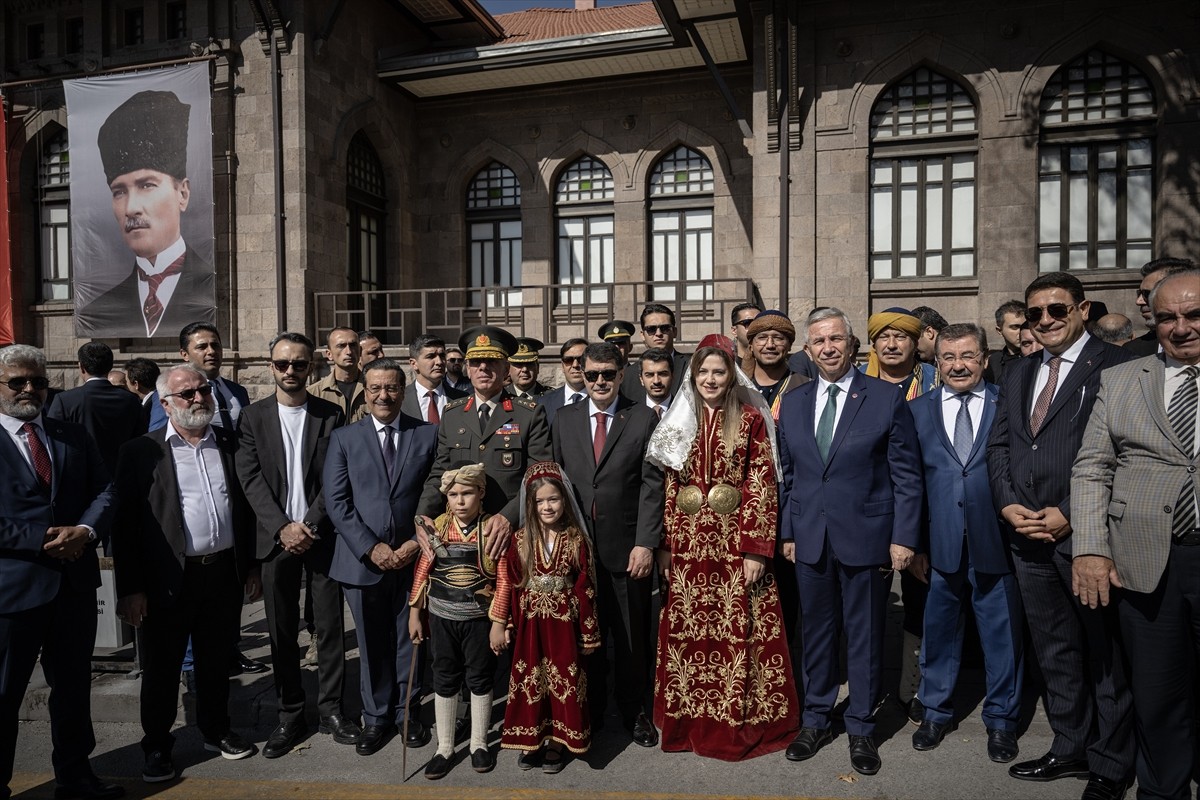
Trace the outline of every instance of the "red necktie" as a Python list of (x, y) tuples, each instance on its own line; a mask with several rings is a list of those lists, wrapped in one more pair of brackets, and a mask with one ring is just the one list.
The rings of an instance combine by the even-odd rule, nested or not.
[(1054, 356), (1048, 360), (1048, 376), (1047, 381), (1035, 403), (1030, 422), (1030, 432), (1036, 436), (1045, 420), (1052, 402), (1056, 389), (1062, 360), (1062, 356)]
[(440, 424), (440, 418), (437, 401), (437, 393), (431, 390), (427, 392), (428, 404), (428, 416), (427, 421), (432, 424)]
[(607, 415), (603, 412), (595, 412), (594, 416), (596, 424), (593, 441), (593, 449), (595, 462), (598, 464), (606, 442), (606, 419)]
[(137, 269), (139, 278), (148, 284), (148, 293), (143, 306), (143, 311), (147, 324), (148, 330), (152, 333), (156, 330), (164, 311), (164, 307), (157, 297), (157, 290), (162, 282), (168, 277), (179, 273), (183, 266), (186, 253), (181, 255), (161, 272), (150, 276), (139, 265)]
[(34, 470), (41, 486), (45, 490), (49, 490), (51, 486), (52, 469), (49, 454), (37, 431), (37, 426), (30, 422), (25, 422), (21, 429), (26, 436)]

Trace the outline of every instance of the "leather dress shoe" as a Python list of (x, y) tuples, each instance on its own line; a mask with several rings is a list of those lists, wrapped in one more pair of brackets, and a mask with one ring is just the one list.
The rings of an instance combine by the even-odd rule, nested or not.
[(480, 748), (475, 750), (471, 754), (471, 767), (478, 773), (486, 773), (491, 771), (495, 764), (495, 760), (489, 748)]
[(177, 771), (171, 759), (170, 753), (160, 750), (156, 750), (148, 753), (145, 759), (142, 775), (143, 781), (147, 783), (157, 783), (172, 780), (177, 777)]
[(321, 734), (331, 734), (334, 742), (340, 744), (356, 744), (361, 734), (361, 728), (356, 722), (340, 714), (333, 714), (321, 718), (318, 729)]
[(268, 671), (269, 667), (263, 663), (249, 658), (239, 653), (237, 658), (231, 665), (229, 671), (229, 676), (234, 677), (241, 674), (258, 674)]
[(1009, 770), (1010, 776), (1017, 779), (1044, 782), (1068, 777), (1079, 778), (1085, 778), (1089, 776), (1088, 762), (1084, 759), (1067, 759), (1061, 758), (1050, 752), (1038, 759), (1014, 764)]
[(540, 766), (542, 762), (542, 752), (540, 748), (538, 750), (530, 751), (518, 751), (517, 764), (518, 768), (523, 771), (528, 771)]
[(418, 719), (410, 719), (408, 723), (408, 728), (405, 743), (409, 748), (421, 748), (428, 744), (431, 740), (431, 730)]
[(440, 779), (446, 776), (450, 770), (450, 760), (440, 754), (435, 754), (426, 767), (424, 771), (424, 775), (427, 779), (434, 780)]
[(649, 748), (657, 745), (659, 741), (659, 734), (655, 727), (645, 713), (639, 713), (633, 722), (630, 730), (633, 741), (638, 745)]
[(1092, 773), (1080, 800), (1123, 800), (1128, 786), (1127, 782), (1123, 780), (1114, 780)]
[(987, 747), (988, 756), (993, 762), (1006, 763), (1014, 760), (1019, 751), (1015, 732), (999, 729), (987, 729), (988, 738)]
[(229, 731), (217, 741), (205, 740), (203, 746), (205, 750), (219, 753), (222, 758), (229, 760), (240, 760), (254, 755), (257, 751), (257, 747), (246, 741), (239, 735), (233, 732)]
[(281, 757), (290, 751), (303, 737), (306, 731), (303, 721), (298, 719), (282, 723), (275, 728), (268, 737), (263, 747), (263, 757), (270, 759)]
[(920, 725), (924, 722), (925, 708), (919, 698), (913, 697), (905, 706), (906, 714), (910, 722), (916, 725)]
[(369, 756), (379, 751), (390, 739), (395, 732), (394, 726), (390, 724), (383, 725), (368, 725), (363, 728), (355, 745), (357, 754), (364, 756)]
[(791, 761), (802, 761), (811, 758), (824, 746), (832, 741), (832, 733), (830, 729), (817, 729), (803, 726), (793, 741), (786, 749), (786, 758)]
[(863, 736), (849, 735), (849, 747), (851, 759), (851, 764), (855, 771), (865, 775), (875, 775), (881, 767), (881, 760), (876, 746), (871, 736)]
[(84, 779), (73, 783), (56, 785), (54, 792), (55, 800), (115, 800), (125, 795), (125, 790), (121, 785), (103, 783), (98, 777), (91, 775)]
[(946, 734), (952, 727), (952, 723), (939, 723), (926, 720), (921, 723), (919, 728), (912, 734), (912, 747), (918, 751), (929, 751), (939, 746)]

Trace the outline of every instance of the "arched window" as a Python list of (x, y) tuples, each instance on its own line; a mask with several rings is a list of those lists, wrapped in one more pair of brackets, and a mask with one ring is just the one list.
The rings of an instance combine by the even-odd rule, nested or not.
[(68, 300), (72, 295), (70, 263), (71, 253), (69, 198), (70, 168), (67, 130), (60, 130), (42, 140), (38, 176), (39, 216), (39, 238), (38, 253), (40, 280), (38, 295), (41, 301)]
[(519, 305), (520, 299), (522, 253), (521, 190), (515, 173), (503, 164), (493, 161), (477, 173), (467, 189), (466, 208), (469, 236), (470, 263), (469, 270), (471, 288), (512, 287), (511, 292), (471, 292), (469, 304), (478, 309), (486, 301), (490, 305)]
[(1049, 81), (1041, 97), (1039, 156), (1039, 267), (1041, 271), (1138, 268), (1151, 258), (1154, 222), (1154, 139), (1156, 106), (1153, 88), (1145, 75), (1126, 62), (1096, 48), (1060, 68)]
[(651, 265), (649, 279), (653, 282), (649, 294), (657, 302), (677, 300), (677, 291), (682, 285), (684, 301), (711, 299), (713, 295), (713, 199), (714, 177), (711, 163), (700, 153), (681, 145), (662, 157), (649, 175), (650, 237)]
[(589, 290), (559, 290), (559, 304), (602, 303), (608, 301), (609, 284), (615, 280), (615, 252), (613, 202), (615, 192), (612, 174), (604, 164), (586, 154), (565, 168), (559, 178), (554, 199), (557, 222), (557, 283), (587, 285)]
[[(384, 270), (387, 199), (385, 177), (381, 160), (365, 133), (359, 130), (350, 142), (347, 158), (347, 217), (348, 259), (347, 288), (352, 291), (375, 292), (386, 289), (386, 278)], [(368, 312), (362, 323), (363, 328), (376, 328), (386, 325), (386, 298), (380, 295), (369, 296), (369, 302), (360, 306), (359, 310)]]
[(969, 93), (956, 82), (929, 68), (920, 66), (887, 88), (872, 108), (870, 134), (871, 145), (870, 170), (871, 206), (870, 270), (872, 280), (973, 276), (976, 270), (975, 228), (977, 124), (975, 106)]

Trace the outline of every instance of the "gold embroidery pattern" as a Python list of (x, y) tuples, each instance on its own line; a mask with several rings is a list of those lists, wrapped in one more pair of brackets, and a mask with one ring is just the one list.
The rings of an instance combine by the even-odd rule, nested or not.
[(531, 751), (540, 748), (542, 740), (549, 739), (559, 742), (568, 748), (572, 753), (585, 754), (589, 748), (590, 730), (577, 731), (557, 722), (547, 721), (539, 726), (505, 726), (503, 735), (515, 738), (539, 742), (535, 745), (527, 746), (502, 742), (501, 748)]
[(586, 673), (575, 663), (570, 664), (566, 675), (562, 674), (557, 666), (547, 658), (542, 658), (537, 665), (529, 665), (523, 660), (514, 661), (510, 683), (510, 694), (522, 693), (525, 697), (527, 704), (532, 705), (541, 701), (548, 695), (560, 702), (566, 702), (573, 693), (580, 698), (586, 698)]

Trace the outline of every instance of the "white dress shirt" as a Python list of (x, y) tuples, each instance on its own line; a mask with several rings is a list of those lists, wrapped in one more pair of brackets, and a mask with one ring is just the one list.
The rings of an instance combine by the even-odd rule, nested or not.
[(665, 415), (670, 406), (670, 396), (660, 401), (656, 401), (647, 395), (645, 399), (645, 404), (651, 411), (655, 411), (656, 408), (661, 408), (661, 414), (658, 414), (659, 417)]
[(193, 446), (179, 434), (172, 422), (166, 426), (165, 441), (170, 448), (176, 474), (185, 536), (185, 556), (195, 556), (216, 553), (234, 546), (232, 501), (219, 448), (213, 430), (209, 426), (198, 445)]
[[(135, 258), (136, 264), (149, 276), (161, 273), (177, 259), (186, 252), (186, 245), (182, 237), (156, 256), (153, 266), (149, 260), (139, 256)], [(156, 295), (164, 310), (159, 319), (159, 325), (166, 314), (166, 310), (181, 277), (180, 273), (164, 278), (157, 288)], [(155, 332), (150, 326), (144, 315), (144, 305), (149, 294), (149, 282), (139, 279), (137, 283), (139, 298), (139, 308), (148, 336), (153, 336)]]
[(605, 429), (606, 435), (611, 426), (615, 414), (616, 402), (616, 397), (605, 410), (596, 406), (594, 402), (589, 398), (587, 402), (588, 406), (589, 422), (589, 428), (592, 440), (595, 440), (597, 422), (595, 414), (600, 413), (604, 414)]
[[(956, 422), (958, 413), (961, 406), (960, 393), (953, 391), (949, 386), (942, 386), (942, 416), (944, 428), (951, 443), (954, 444)], [(983, 414), (985, 398), (985, 383), (981, 380), (977, 387), (968, 394), (970, 398), (967, 402), (968, 410), (972, 425), (972, 442), (978, 437)]]
[[(852, 367), (835, 383), (840, 389), (837, 399), (833, 430), (835, 433), (850, 393), (850, 386), (856, 373)], [(814, 436), (819, 425), (821, 417), (829, 398), (828, 387), (832, 384), (822, 376), (818, 376), (818, 385), (814, 421)]]
[[(1082, 336), (1061, 355), (1062, 360), (1060, 364), (1054, 397), (1058, 394), (1075, 362), (1079, 359), (1081, 351), (1090, 339), (1090, 335), (1084, 332)], [(1033, 410), (1042, 391), (1048, 382), (1049, 374), (1049, 361), (1054, 355), (1047, 350), (1042, 350), (1042, 360), (1037, 372), (1034, 388), (1028, 410), (1028, 416), (1032, 416)]]
[[(421, 420), (429, 421), (429, 404), (431, 399), (436, 402), (439, 419), (440, 419), (444, 410), (447, 400), (444, 388), (444, 384), (441, 381), (433, 390), (427, 387), (414, 380), (413, 388), (418, 394), (418, 402), (421, 414)], [(434, 393), (433, 399), (428, 396), (431, 391)]]

